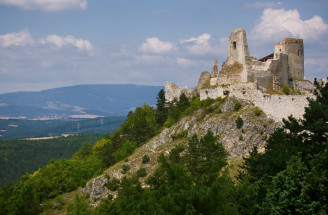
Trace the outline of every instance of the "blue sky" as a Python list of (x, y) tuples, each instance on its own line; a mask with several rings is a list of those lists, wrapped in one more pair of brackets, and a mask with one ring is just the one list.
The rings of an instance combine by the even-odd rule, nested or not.
[(277, 2), (271, 1), (253, 1), (231, 0), (227, 1), (211, 0), (168, 0), (164, 1), (154, 0), (117, 0), (0, 0), (0, 93), (19, 91), (32, 91), (81, 84), (132, 83), (146, 85), (164, 85), (164, 81), (174, 81), (180, 86), (194, 87), (201, 72), (205, 70), (210, 71), (214, 59), (218, 59), (219, 64), (226, 60), (228, 36), (233, 28), (246, 28), (250, 54), (258, 58), (262, 57), (273, 52), (275, 42), (279, 42), (285, 37), (303, 38), (305, 49), (305, 76), (312, 81), (314, 77), (323, 78), (328, 76), (328, 0), (314, 0), (308, 1), (294, 0)]

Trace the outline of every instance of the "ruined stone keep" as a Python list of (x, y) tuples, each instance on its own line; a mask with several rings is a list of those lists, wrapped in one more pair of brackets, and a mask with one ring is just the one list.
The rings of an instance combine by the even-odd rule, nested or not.
[[(282, 41), (275, 44), (274, 52), (260, 59), (250, 56), (245, 29), (240, 28), (232, 30), (229, 38), (228, 57), (222, 64), (221, 70), (218, 72), (218, 61), (214, 60), (211, 74), (206, 71), (202, 72), (197, 85), (193, 90), (186, 87), (180, 89), (174, 82), (165, 82), (165, 88), (167, 101), (172, 101), (183, 93), (190, 97), (200, 93), (200, 99), (223, 97), (227, 95), (235, 96), (240, 99), (244, 99), (249, 101), (260, 107), (263, 111), (274, 119), (280, 121), (291, 114), (298, 118), (302, 116), (304, 112), (304, 108), (308, 103), (306, 97), (311, 96), (314, 89), (313, 84), (304, 78), (304, 55), (303, 40), (294, 38), (286, 38)], [(288, 95), (272, 95), (267, 93), (268, 90), (275, 91), (279, 91), (284, 86), (288, 86), (300, 91), (303, 95), (286, 96)]]

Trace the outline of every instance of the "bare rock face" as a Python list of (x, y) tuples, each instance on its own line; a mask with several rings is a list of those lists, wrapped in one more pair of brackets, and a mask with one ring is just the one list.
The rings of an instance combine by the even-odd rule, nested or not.
[[(206, 115), (202, 118), (204, 110), (201, 110), (191, 118), (181, 120), (176, 127), (176, 133), (180, 133), (184, 130), (188, 130), (188, 135), (189, 137), (196, 133), (199, 137), (207, 133), (207, 131), (211, 131), (215, 135), (220, 137), (219, 141), (223, 144), (225, 148), (230, 155), (230, 157), (237, 157), (247, 155), (256, 145), (260, 151), (264, 151), (265, 140), (273, 133), (275, 129), (281, 125), (281, 124), (275, 122), (264, 114), (258, 115), (255, 114), (256, 107), (247, 101), (239, 101), (233, 97), (228, 99), (221, 105), (213, 104), (212, 107), (214, 109), (212, 113)], [(236, 120), (239, 116), (243, 121), (243, 125), (239, 130), (237, 127)], [(237, 102), (241, 102), (242, 106), (239, 111), (234, 111), (234, 104)]]

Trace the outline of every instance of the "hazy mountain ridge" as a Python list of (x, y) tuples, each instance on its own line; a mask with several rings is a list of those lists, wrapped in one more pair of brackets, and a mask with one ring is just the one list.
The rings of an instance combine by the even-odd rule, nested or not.
[(156, 96), (159, 90), (163, 88), (162, 86), (145, 86), (129, 84), (102, 84), (100, 85), (81, 85), (44, 90), (39, 92), (19, 92), (0, 94), (0, 117), (16, 117), (39, 118), (69, 118), (70, 115), (82, 115), (89, 114), (103, 116), (124, 116), (131, 110), (145, 103), (152, 105), (156, 104)]

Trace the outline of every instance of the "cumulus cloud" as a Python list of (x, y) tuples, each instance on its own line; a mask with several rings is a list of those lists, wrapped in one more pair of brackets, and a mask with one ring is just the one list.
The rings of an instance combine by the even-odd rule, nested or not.
[(15, 6), (22, 8), (25, 10), (32, 10), (49, 11), (53, 11), (74, 10), (86, 10), (88, 5), (86, 0), (0, 0), (0, 4), (4, 5)]
[(263, 9), (270, 8), (275, 9), (284, 7), (282, 6), (284, 5), (280, 2), (257, 2), (251, 3), (245, 2), (243, 6), (244, 9), (254, 9), (252, 8), (259, 9)]
[(191, 38), (184, 40), (180, 40), (181, 44), (185, 44), (187, 46), (186, 48), (191, 52), (195, 54), (202, 54), (207, 53), (210, 51), (211, 47), (210, 43), (211, 35), (207, 33), (205, 33), (197, 37), (191, 37)]
[(174, 45), (173, 44), (169, 42), (165, 42), (160, 40), (156, 37), (152, 37), (147, 39), (146, 40), (144, 43), (143, 42), (139, 48), (140, 51), (150, 53), (157, 53), (157, 54), (170, 52), (171, 51), (174, 49)]
[(42, 39), (39, 40), (39, 43), (43, 45), (49, 44), (57, 46), (59, 48), (61, 48), (65, 46), (73, 46), (77, 48), (79, 49), (77, 50), (83, 51), (92, 52), (93, 48), (93, 47), (89, 41), (88, 40), (78, 39), (72, 36), (70, 36), (62, 37), (54, 34), (52, 35), (48, 35), (46, 38)]
[(0, 46), (4, 47), (17, 46), (23, 46), (32, 45), (35, 43), (31, 36), (31, 35), (27, 29), (25, 29), (17, 33), (9, 33), (4, 35), (0, 35)]
[(259, 23), (254, 27), (252, 31), (252, 35), (256, 38), (267, 40), (274, 39), (280, 39), (284, 37), (289, 37), (289, 36), (302, 38), (306, 40), (310, 40), (317, 39), (322, 35), (328, 31), (328, 26), (320, 16), (315, 15), (311, 19), (305, 20), (301, 20), (299, 12), (295, 9), (296, 10), (273, 9), (264, 9), (263, 13)]

